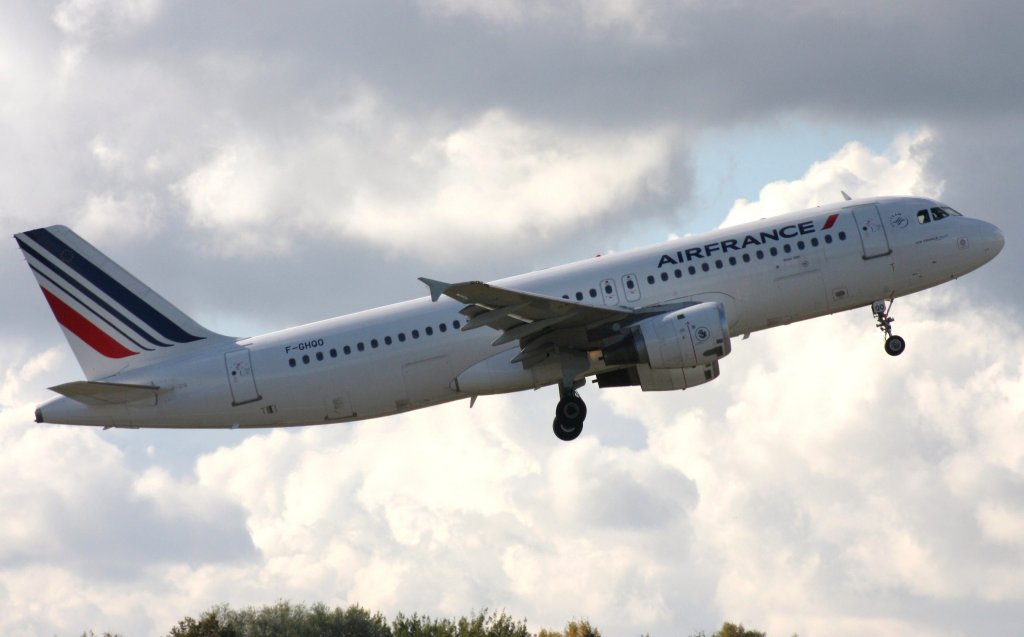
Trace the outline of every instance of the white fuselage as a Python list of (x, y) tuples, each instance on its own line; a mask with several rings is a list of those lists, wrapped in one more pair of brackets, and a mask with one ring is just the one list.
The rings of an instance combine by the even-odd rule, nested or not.
[[(199, 353), (135, 369), (106, 380), (159, 386), (163, 392), (154, 400), (98, 407), (59, 397), (40, 407), (42, 421), (124, 427), (258, 427), (314, 424), (379, 417), (480, 394), (502, 392), (555, 383), (559, 379), (529, 374), (509, 359), (517, 344), (491, 345), (499, 333), (487, 327), (465, 331), (461, 303), (447, 297), (435, 302), (427, 297), (209, 347)], [(893, 197), (850, 201), (670, 241), (656, 246), (594, 258), (493, 282), (503, 288), (607, 307), (644, 308), (693, 300), (723, 303), (731, 334), (743, 334), (862, 306), (918, 291), (961, 276), (990, 260), (1003, 244), (997, 229), (984, 221), (958, 216), (919, 224), (916, 211), (943, 205), (927, 199)], [(482, 376), (469, 372), (495, 357), (490, 366), (504, 373)], [(597, 359), (579, 378), (604, 370)], [(496, 378), (489, 386), (479, 378)]]

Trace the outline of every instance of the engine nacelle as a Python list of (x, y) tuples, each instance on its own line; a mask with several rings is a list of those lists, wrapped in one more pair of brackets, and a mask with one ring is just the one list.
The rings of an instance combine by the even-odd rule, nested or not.
[(699, 367), (664, 369), (652, 369), (649, 365), (643, 364), (596, 375), (598, 386), (602, 388), (639, 385), (643, 391), (659, 391), (680, 390), (706, 383), (718, 377), (720, 372), (718, 361)]
[(631, 327), (628, 337), (602, 350), (606, 365), (647, 365), (656, 370), (702, 367), (717, 361), (730, 353), (731, 347), (728, 325), (723, 305), (716, 302), (707, 302), (646, 319)]

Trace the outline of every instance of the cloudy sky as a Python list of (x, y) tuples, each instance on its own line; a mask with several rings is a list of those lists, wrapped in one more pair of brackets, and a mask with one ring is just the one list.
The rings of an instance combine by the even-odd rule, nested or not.
[(220, 602), (240, 607), (283, 599), (443, 615), (493, 607), (527, 619), (534, 630), (587, 616), (608, 635), (684, 635), (734, 620), (783, 636), (1008, 634), (1024, 624), (1024, 331), (1019, 183), (1024, 170), (1024, 5), (1009, 3), (593, 0), (403, 0), (215, 3), (162, 0), (23, 1), (0, 8), (0, 236), (52, 223), (68, 224), (210, 329), (243, 336), (423, 295), (417, 275), (453, 280), (494, 278), (837, 199), (840, 191), (934, 196), (1003, 227), (1008, 245), (993, 263), (961, 280), (895, 303), (896, 330), (909, 341), (905, 356), (889, 359), (867, 309), (760, 333), (736, 345), (714, 384), (676, 394), (584, 389), (591, 416), (580, 440), (560, 444), (549, 431), (555, 390), (480, 399), (365, 423), (268, 432), (109, 431), (33, 424), (32, 411), (53, 386), (82, 376), (13, 240), (0, 253), (0, 634), (77, 634), (88, 628), (148, 636)]

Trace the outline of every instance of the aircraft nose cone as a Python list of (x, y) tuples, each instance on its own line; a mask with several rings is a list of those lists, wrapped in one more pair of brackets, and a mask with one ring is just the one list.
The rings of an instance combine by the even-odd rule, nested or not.
[(985, 222), (980, 238), (980, 242), (989, 259), (996, 256), (1003, 248), (1005, 244), (1005, 239), (1001, 230), (993, 224)]

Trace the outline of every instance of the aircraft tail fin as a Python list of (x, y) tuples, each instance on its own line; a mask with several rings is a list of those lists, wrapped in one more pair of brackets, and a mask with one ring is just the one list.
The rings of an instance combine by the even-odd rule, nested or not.
[(123, 371), (183, 353), (187, 350), (227, 338), (204, 328), (65, 226), (51, 226), (16, 234), (15, 238), (88, 380), (105, 378)]

